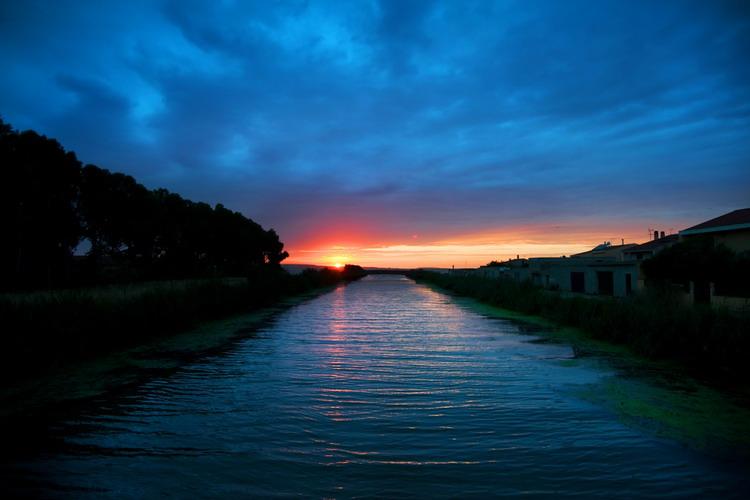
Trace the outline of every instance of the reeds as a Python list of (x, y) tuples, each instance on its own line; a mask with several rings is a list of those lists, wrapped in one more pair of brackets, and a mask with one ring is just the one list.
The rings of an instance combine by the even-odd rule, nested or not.
[(0, 295), (0, 319), (2, 326), (0, 364), (5, 379), (49, 370), (73, 361), (137, 345), (148, 340), (186, 330), (202, 322), (248, 311), (273, 304), (283, 298), (361, 277), (355, 274), (323, 269), (306, 271), (294, 277), (281, 270), (259, 270), (247, 278), (234, 278), (156, 282), (96, 288)]
[(569, 296), (539, 288), (527, 282), (470, 276), (418, 271), (411, 274), (414, 279), (431, 283), (460, 295), (469, 296), (492, 305), (549, 319), (561, 325), (578, 328), (595, 338), (629, 346), (638, 353), (653, 358), (673, 359), (696, 373), (714, 378), (732, 377), (747, 380), (750, 370), (747, 358), (750, 353), (750, 318), (747, 313), (736, 313), (703, 305), (689, 305), (668, 290), (652, 289), (628, 298)]

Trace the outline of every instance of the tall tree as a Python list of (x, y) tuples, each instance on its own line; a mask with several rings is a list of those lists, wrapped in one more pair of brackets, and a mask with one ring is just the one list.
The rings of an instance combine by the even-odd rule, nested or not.
[[(219, 204), (214, 207), (188, 200), (165, 189), (149, 190), (132, 177), (90, 165), (82, 166), (73, 153), (66, 152), (57, 142), (30, 131), (19, 133), (0, 120), (0, 156), (3, 180), (0, 184), (0, 218), (7, 235), (7, 244), (0, 246), (0, 278), (5, 289), (35, 288), (125, 280), (243, 275), (261, 266), (276, 267), (288, 255), (274, 230), (266, 230), (250, 219)], [(72, 281), (70, 274), (73, 250), (83, 238), (89, 243), (88, 262)]]
[(0, 120), (0, 152), (3, 182), (0, 193), (1, 215), (7, 238), (1, 250), (0, 266), (5, 288), (27, 288), (59, 286), (67, 281), (73, 249), (79, 242), (82, 232), (77, 205), (81, 166), (75, 155), (64, 150), (59, 143), (31, 131), (18, 133)]

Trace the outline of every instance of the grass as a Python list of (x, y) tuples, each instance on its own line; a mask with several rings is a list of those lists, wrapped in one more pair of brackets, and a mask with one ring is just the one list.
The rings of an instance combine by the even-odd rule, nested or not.
[(475, 276), (455, 275), (418, 271), (410, 275), (416, 280), (431, 283), (456, 294), (471, 297), (491, 305), (546, 319), (560, 325), (577, 328), (596, 339), (627, 346), (639, 354), (652, 358), (674, 360), (696, 375), (740, 386), (750, 378), (748, 355), (750, 351), (750, 318), (747, 313), (733, 313), (704, 306), (689, 306), (668, 292), (654, 290), (625, 299), (572, 297), (541, 289), (530, 284)]
[(222, 352), (227, 349), (237, 340), (253, 335), (254, 331), (280, 311), (331, 290), (335, 286), (325, 286), (283, 298), (272, 305), (214, 320), (203, 322), (192, 328), (171, 335), (157, 336), (131, 347), (101, 352), (93, 356), (60, 366), (57, 370), (19, 380), (0, 388), (0, 418), (22, 418), (58, 411), (63, 411), (93, 398), (117, 391), (133, 384), (137, 384), (154, 376), (170, 373), (181, 366), (204, 356)]
[(0, 371), (5, 382), (58, 370), (69, 363), (136, 346), (190, 329), (204, 322), (269, 306), (285, 298), (360, 277), (355, 274), (324, 269), (307, 271), (293, 276), (281, 271), (260, 271), (247, 278), (170, 281), (97, 288), (0, 295), (0, 316), (2, 323)]

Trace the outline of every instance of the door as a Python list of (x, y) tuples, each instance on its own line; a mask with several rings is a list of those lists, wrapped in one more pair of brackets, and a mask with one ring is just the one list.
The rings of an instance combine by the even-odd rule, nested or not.
[(570, 272), (571, 284), (571, 292), (585, 293), (585, 289), (584, 272)]
[(613, 271), (597, 271), (598, 293), (601, 295), (613, 295), (614, 288), (613, 285)]

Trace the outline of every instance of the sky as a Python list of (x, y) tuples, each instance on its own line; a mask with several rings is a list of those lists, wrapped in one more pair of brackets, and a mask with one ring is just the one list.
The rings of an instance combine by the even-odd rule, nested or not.
[(750, 4), (740, 1), (455, 1), (363, 0), (341, 1), (178, 1), (48, 1), (0, 2), (0, 116), (18, 129), (32, 129), (57, 139), (83, 161), (132, 175), (149, 188), (164, 187), (193, 200), (222, 204), (278, 231), (294, 263), (356, 263), (369, 266), (473, 266), (514, 256), (569, 255), (605, 241), (643, 242), (653, 227), (671, 233), (750, 203)]

